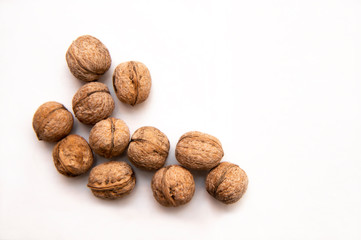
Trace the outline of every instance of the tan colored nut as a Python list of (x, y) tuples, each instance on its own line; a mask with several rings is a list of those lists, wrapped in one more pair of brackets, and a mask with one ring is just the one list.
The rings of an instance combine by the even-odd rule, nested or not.
[(221, 160), (224, 154), (221, 143), (218, 139), (211, 135), (195, 131), (189, 132), (182, 135), (177, 144), (175, 152), (177, 161), (187, 168), (191, 169), (200, 170), (208, 170), (216, 166)]
[(78, 176), (88, 171), (91, 167), (93, 163), (93, 154), (86, 140), (82, 137), (78, 135), (69, 135), (56, 144), (53, 150), (53, 158), (55, 166), (59, 173), (69, 177), (73, 177)]
[(111, 161), (106, 163), (101, 164), (95, 167), (91, 170), (87, 186), (91, 189), (92, 193), (97, 197), (104, 199), (117, 199), (122, 197), (130, 193), (133, 189), (135, 185), (136, 181), (135, 175), (130, 165), (124, 162)]
[(92, 125), (100, 121), (109, 117), (112, 113), (114, 109), (114, 102), (111, 96), (108, 88), (105, 84), (97, 82), (94, 82), (86, 84), (79, 89), (74, 96), (72, 101), (73, 109), (75, 115), (79, 121), (85, 124)]
[(111, 117), (111, 118), (106, 119), (99, 122), (91, 129), (89, 137), (89, 143), (94, 152), (103, 157), (108, 158), (114, 157), (119, 155), (124, 152), (129, 143), (130, 134), (128, 126), (122, 120)]
[(60, 103), (51, 101), (52, 102), (47, 102), (43, 104), (38, 108), (33, 117), (33, 128), (39, 140), (42, 140), (51, 142), (55, 142), (61, 139), (70, 133), (73, 126), (73, 117), (71, 113)]
[(93, 81), (97, 80), (110, 68), (111, 64), (111, 58), (108, 50), (103, 43), (96, 38), (88, 35), (84, 35), (76, 39), (70, 46), (67, 51), (66, 56), (66, 60), (69, 68), (72, 74), (77, 78), (84, 81)]
[(116, 94), (119, 100), (125, 103), (129, 104), (133, 106), (140, 103), (144, 102), (148, 97), (150, 92), (151, 86), (151, 78), (150, 73), (147, 67), (143, 63), (134, 61), (130, 61), (119, 64), (114, 71), (113, 76), (113, 86)]
[(129, 159), (136, 167), (147, 170), (156, 170), (160, 168), (164, 165), (167, 158), (170, 146), (169, 140), (166, 135), (156, 128), (152, 127), (142, 127), (137, 130), (133, 133), (128, 149), (127, 154)]
[(151, 186), (153, 193), (154, 198), (162, 205), (166, 207), (176, 207), (188, 203), (192, 198), (194, 194), (195, 190), (195, 183), (192, 175), (189, 171), (182, 167), (177, 165), (171, 165), (164, 168), (159, 169), (155, 174), (152, 179)]
[(226, 204), (236, 203), (243, 195), (246, 192), (248, 184), (248, 178), (244, 170), (243, 170), (237, 165), (227, 162), (223, 162), (210, 171), (206, 179), (206, 188), (209, 194), (218, 200)]

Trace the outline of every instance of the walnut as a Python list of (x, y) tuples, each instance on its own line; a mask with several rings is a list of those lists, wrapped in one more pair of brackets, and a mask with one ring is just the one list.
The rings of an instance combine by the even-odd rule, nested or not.
[(195, 131), (189, 132), (182, 135), (177, 144), (175, 154), (176, 154), (176, 158), (181, 164), (187, 168), (191, 169), (200, 170), (208, 170), (216, 166), (221, 160), (224, 154), (220, 141), (216, 138), (208, 134), (203, 133)]
[(51, 142), (55, 142), (61, 139), (70, 133), (72, 129), (73, 125), (73, 117), (71, 113), (61, 104), (57, 102), (51, 101), (52, 102), (47, 102), (43, 104), (38, 108), (33, 117), (33, 128), (39, 140), (42, 140)]
[(133, 106), (140, 103), (144, 102), (148, 97), (150, 92), (151, 86), (151, 77), (148, 69), (142, 62), (131, 61), (119, 64), (114, 71), (113, 76), (113, 86), (116, 94), (119, 100), (125, 103), (129, 104)]
[(86, 84), (79, 89), (74, 96), (72, 101), (73, 109), (75, 115), (79, 121), (85, 124), (92, 125), (100, 121), (109, 117), (112, 113), (114, 109), (114, 102), (111, 96), (108, 88), (105, 84), (97, 82), (94, 82)]
[(209, 194), (213, 196), (216, 199), (226, 204), (236, 203), (243, 195), (246, 192), (248, 184), (248, 178), (244, 170), (243, 170), (237, 165), (227, 162), (223, 162), (210, 171), (206, 179), (206, 188)]
[(122, 197), (130, 193), (133, 189), (135, 185), (136, 181), (135, 175), (130, 165), (124, 162), (111, 161), (106, 163), (101, 164), (95, 167), (91, 170), (87, 186), (90, 188), (94, 196), (104, 199), (117, 199)]
[(108, 50), (103, 43), (96, 38), (88, 35), (84, 35), (76, 39), (70, 46), (67, 51), (66, 56), (66, 60), (69, 68), (72, 74), (77, 78), (84, 81), (93, 81), (97, 80), (110, 68), (111, 64), (111, 58)]
[(73, 177), (80, 175), (88, 171), (91, 167), (93, 163), (93, 154), (88, 144), (85, 139), (78, 135), (69, 135), (56, 144), (53, 150), (53, 158), (56, 169), (57, 168), (58, 172), (66, 176)]
[(128, 127), (125, 122), (119, 119), (114, 118), (110, 118), (106, 119), (99, 122), (91, 129), (89, 137), (89, 141), (90, 145), (94, 152), (106, 158), (110, 158), (115, 156), (119, 156), (125, 150), (129, 143), (130, 133)]
[(156, 128), (152, 127), (142, 127), (137, 130), (133, 133), (128, 149), (127, 154), (129, 159), (136, 167), (147, 170), (156, 170), (160, 168), (164, 165), (166, 160), (168, 156), (170, 145), (169, 141), (166, 135)]
[(195, 183), (192, 175), (189, 171), (182, 167), (177, 165), (172, 165), (167, 167), (159, 169), (155, 174), (152, 179), (151, 186), (153, 193), (155, 199), (162, 205), (166, 207), (176, 207), (188, 203), (192, 198), (194, 194), (195, 190)]

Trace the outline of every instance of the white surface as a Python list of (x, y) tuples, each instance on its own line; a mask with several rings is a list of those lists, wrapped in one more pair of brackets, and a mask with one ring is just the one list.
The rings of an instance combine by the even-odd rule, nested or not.
[[(361, 239), (361, 66), (361, 2), (344, 0), (266, 1), (63, 1), (55, 3), (45, 1), (0, 1), (0, 79), (1, 129), (0, 160), (0, 239), (254, 239)], [(162, 207), (153, 198), (149, 183), (153, 174), (136, 169), (137, 185), (131, 195), (118, 201), (104, 201), (93, 197), (86, 185), (88, 175), (72, 179), (58, 174), (53, 164), (51, 152), (54, 145), (37, 140), (32, 128), (32, 117), (39, 105), (50, 100), (60, 101), (70, 110), (73, 95), (83, 83), (72, 76), (66, 65), (65, 53), (72, 40), (83, 34), (90, 34), (98, 38), (108, 47), (113, 61), (111, 68), (101, 80), (109, 86), (113, 95), (111, 76), (117, 64), (130, 60), (142, 61), (149, 67), (153, 80), (150, 98), (145, 103), (133, 108), (122, 104), (115, 97), (116, 109), (112, 115), (126, 121), (132, 133), (141, 126), (152, 125), (166, 133), (172, 144), (167, 164), (175, 164), (174, 148), (180, 135), (192, 129), (209, 133), (221, 139), (225, 152), (224, 160), (236, 163), (246, 170), (250, 181), (248, 190), (243, 199), (234, 205), (226, 206), (212, 199), (204, 189), (205, 173), (195, 173), (196, 192), (192, 201), (183, 207), (172, 209)], [(88, 138), (90, 128), (76, 121), (73, 132)], [(106, 161), (97, 156), (97, 164)], [(126, 155), (116, 160), (126, 160)]]

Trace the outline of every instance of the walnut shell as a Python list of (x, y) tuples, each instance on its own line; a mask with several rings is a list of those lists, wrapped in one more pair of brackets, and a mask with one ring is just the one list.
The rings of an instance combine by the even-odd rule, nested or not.
[(111, 96), (108, 88), (105, 84), (97, 82), (94, 82), (86, 84), (79, 89), (74, 96), (72, 101), (73, 109), (75, 115), (79, 121), (85, 124), (92, 125), (100, 121), (109, 117), (112, 113), (114, 109), (114, 102)]
[(226, 204), (236, 203), (243, 195), (246, 192), (248, 184), (248, 178), (244, 170), (243, 170), (237, 165), (227, 162), (222, 162), (208, 173), (206, 180), (206, 188), (209, 194), (218, 200)]
[(124, 162), (111, 161), (106, 163), (101, 164), (95, 167), (91, 170), (87, 185), (91, 190), (94, 196), (104, 199), (117, 199), (121, 197), (130, 193), (133, 189), (135, 185), (136, 181), (135, 175), (130, 165)]
[(95, 124), (95, 126), (91, 129), (89, 137), (89, 143), (94, 152), (103, 157), (108, 158), (114, 157), (119, 155), (124, 152), (129, 143), (130, 134), (129, 129), (125, 122), (119, 119), (117, 119), (112, 117), (101, 121)]
[(93, 154), (86, 140), (82, 137), (78, 135), (69, 135), (56, 144), (53, 150), (53, 158), (55, 166), (59, 173), (69, 177), (73, 177), (78, 176), (88, 171), (91, 167), (93, 163)]
[(42, 140), (51, 142), (55, 142), (61, 139), (70, 133), (72, 129), (73, 125), (73, 117), (71, 113), (60, 103), (51, 101), (52, 102), (47, 102), (43, 104), (38, 108), (33, 117), (33, 128), (39, 140)]
[(192, 198), (194, 194), (195, 190), (195, 183), (192, 175), (189, 171), (182, 167), (177, 165), (171, 165), (164, 168), (159, 169), (155, 174), (152, 179), (151, 186), (153, 193), (154, 198), (162, 205), (166, 207), (176, 207), (188, 203)]
[(215, 137), (208, 134), (203, 133), (194, 131), (183, 134), (177, 144), (175, 152), (176, 157), (177, 161), (187, 168), (191, 169), (200, 170), (208, 170), (216, 166), (221, 160), (224, 154), (220, 141)]
[(108, 50), (103, 43), (96, 38), (89, 35), (81, 36), (74, 41), (72, 43), (68, 49), (66, 55), (66, 60), (69, 68), (72, 74), (77, 78), (84, 81), (93, 81), (97, 80), (110, 68), (111, 64), (111, 58)]
[(143, 63), (134, 61), (130, 61), (119, 64), (115, 69), (113, 75), (113, 86), (116, 94), (119, 100), (125, 103), (129, 104), (133, 106), (140, 103), (144, 102), (148, 97), (150, 92), (151, 86), (151, 78), (150, 73), (147, 67)]
[(168, 156), (170, 145), (169, 141), (166, 135), (156, 128), (152, 127), (142, 127), (137, 130), (133, 133), (128, 149), (127, 154), (129, 159), (136, 167), (147, 170), (156, 170), (163, 167)]

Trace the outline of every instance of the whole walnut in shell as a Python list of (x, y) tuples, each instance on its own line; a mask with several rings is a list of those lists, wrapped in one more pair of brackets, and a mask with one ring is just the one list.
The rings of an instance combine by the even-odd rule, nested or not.
[(195, 183), (192, 175), (189, 171), (182, 167), (177, 165), (171, 165), (164, 168), (159, 169), (155, 174), (152, 179), (151, 186), (153, 193), (154, 198), (162, 205), (166, 207), (176, 207), (188, 203), (192, 198), (194, 194), (195, 190)]
[(76, 39), (70, 46), (67, 51), (66, 56), (66, 60), (69, 68), (72, 74), (77, 78), (84, 81), (92, 81), (97, 80), (110, 68), (111, 64), (111, 58), (108, 50), (103, 43), (96, 38), (89, 35), (84, 35)]
[(130, 193), (133, 189), (135, 185), (136, 181), (135, 175), (130, 165), (124, 162), (111, 161), (106, 163), (101, 164), (95, 167), (91, 170), (87, 185), (95, 196), (104, 199), (117, 199), (122, 197)]
[(100, 121), (109, 117), (112, 113), (114, 109), (114, 102), (111, 96), (108, 88), (105, 84), (97, 82), (94, 82), (86, 84), (79, 89), (74, 96), (72, 102), (73, 110), (75, 115), (79, 121), (85, 124), (92, 125)]
[(156, 128), (152, 127), (142, 127), (137, 130), (133, 133), (128, 149), (127, 154), (129, 159), (136, 167), (147, 170), (157, 170), (163, 166), (167, 158), (170, 146), (169, 140), (166, 135)]
[(61, 139), (70, 133), (72, 129), (73, 125), (73, 117), (71, 113), (61, 104), (57, 102), (51, 101), (52, 102), (47, 102), (43, 104), (38, 108), (33, 117), (33, 128), (39, 140), (42, 140), (51, 142), (55, 142)]
[(175, 152), (176, 158), (181, 164), (187, 168), (191, 169), (200, 170), (208, 170), (216, 166), (221, 160), (224, 154), (222, 146), (219, 140), (215, 137), (208, 134), (203, 133), (194, 131), (183, 134), (177, 144)]
[(58, 172), (66, 176), (73, 177), (80, 175), (88, 171), (91, 167), (93, 163), (93, 154), (86, 140), (78, 135), (69, 135), (56, 144), (53, 150), (53, 158), (56, 169), (57, 168)]
[(125, 150), (129, 143), (130, 134), (128, 126), (121, 120), (112, 117), (101, 121), (95, 124), (95, 126), (91, 129), (89, 137), (89, 143), (94, 152), (106, 158), (109, 158), (120, 155)]
[(140, 103), (144, 102), (148, 97), (150, 92), (151, 86), (151, 78), (150, 73), (147, 67), (143, 63), (134, 61), (130, 61), (119, 64), (115, 69), (113, 75), (113, 86), (116, 94), (119, 100), (125, 103), (129, 104), (133, 106)]
[(208, 173), (206, 180), (206, 188), (209, 194), (218, 200), (226, 204), (236, 203), (243, 195), (246, 192), (248, 184), (248, 178), (244, 170), (243, 170), (237, 165), (227, 162), (222, 162)]

